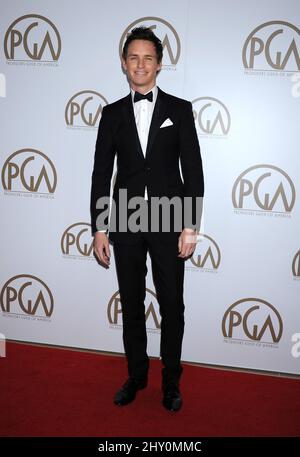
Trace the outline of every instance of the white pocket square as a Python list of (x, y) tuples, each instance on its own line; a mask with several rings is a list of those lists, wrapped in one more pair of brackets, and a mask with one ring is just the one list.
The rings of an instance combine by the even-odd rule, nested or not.
[(171, 118), (167, 118), (162, 124), (160, 127), (160, 128), (169, 127), (167, 126), (172, 126), (173, 124), (173, 122), (169, 119)]

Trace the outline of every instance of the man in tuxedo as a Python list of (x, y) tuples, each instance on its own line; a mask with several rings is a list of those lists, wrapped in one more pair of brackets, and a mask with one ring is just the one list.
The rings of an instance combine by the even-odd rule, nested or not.
[[(114, 254), (123, 316), (123, 341), (127, 361), (129, 378), (115, 394), (114, 403), (121, 406), (126, 405), (135, 399), (137, 391), (147, 387), (149, 364), (144, 304), (146, 287), (145, 281), (147, 272), (146, 261), (148, 251), (151, 259), (153, 279), (161, 314), (161, 336), (160, 353), (162, 361), (162, 404), (169, 411), (179, 411), (183, 402), (179, 382), (183, 369), (180, 361), (184, 328), (184, 303), (183, 299), (184, 261), (193, 254), (200, 223), (200, 209), (204, 188), (201, 156), (194, 121), (191, 103), (165, 93), (156, 86), (156, 77), (161, 68), (163, 51), (161, 42), (150, 28), (138, 27), (129, 34), (124, 45), (122, 57), (122, 66), (127, 75), (131, 90), (129, 95), (103, 108), (96, 145), (91, 194), (92, 230), (94, 234), (94, 252), (102, 264), (109, 268), (110, 256), (109, 240), (113, 242)], [(137, 197), (144, 202), (144, 215), (148, 215), (148, 223), (137, 230), (130, 227), (130, 218), (134, 216), (130, 201)], [(168, 205), (169, 229), (163, 229), (162, 214), (167, 209), (162, 205), (157, 219), (151, 209), (152, 202), (162, 199), (169, 201), (176, 198), (182, 205), (175, 216), (175, 206)], [(117, 173), (113, 192), (114, 214), (108, 219), (109, 206), (102, 203), (109, 195), (115, 155), (117, 159)], [(175, 224), (180, 213), (181, 225)], [(125, 192), (125, 197), (121, 196), (121, 192)]]

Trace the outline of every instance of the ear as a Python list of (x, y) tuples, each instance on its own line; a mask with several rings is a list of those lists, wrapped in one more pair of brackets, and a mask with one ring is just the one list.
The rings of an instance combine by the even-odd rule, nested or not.
[(122, 56), (122, 67), (125, 72), (127, 71), (127, 67), (126, 62)]

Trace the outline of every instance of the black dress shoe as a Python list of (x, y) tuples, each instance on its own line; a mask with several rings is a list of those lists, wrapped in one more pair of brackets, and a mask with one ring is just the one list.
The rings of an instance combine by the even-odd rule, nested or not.
[(179, 388), (178, 383), (174, 382), (169, 382), (171, 383), (164, 384), (163, 387), (163, 399), (162, 403), (165, 408), (170, 411), (179, 411), (182, 405), (182, 397)]
[(135, 399), (137, 391), (143, 389), (148, 386), (147, 385), (147, 379), (138, 380), (130, 377), (123, 385), (121, 389), (116, 393), (114, 399), (114, 403), (119, 406), (123, 406), (128, 404), (130, 403)]

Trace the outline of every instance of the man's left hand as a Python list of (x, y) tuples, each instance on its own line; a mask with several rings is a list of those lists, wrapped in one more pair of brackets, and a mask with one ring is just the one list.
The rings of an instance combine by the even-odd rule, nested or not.
[(189, 228), (185, 228), (179, 237), (178, 243), (178, 247), (179, 253), (178, 257), (185, 258), (186, 258), (190, 257), (193, 253), (196, 247), (197, 239), (197, 231)]

